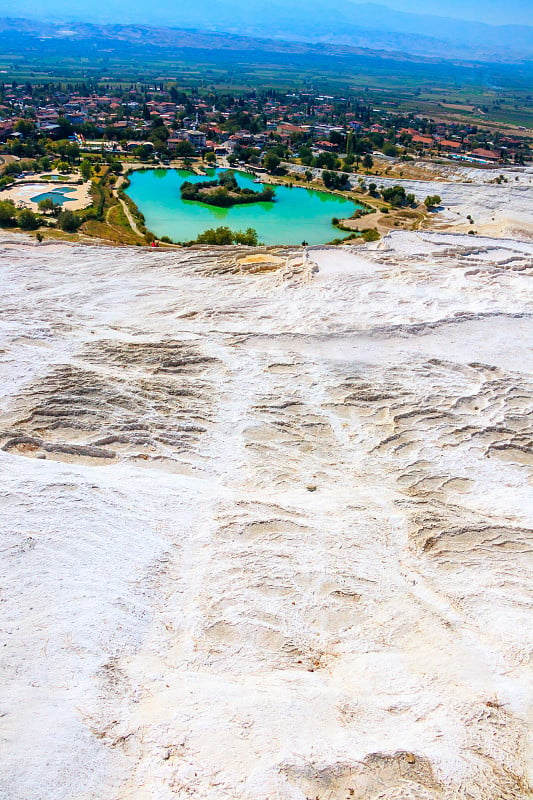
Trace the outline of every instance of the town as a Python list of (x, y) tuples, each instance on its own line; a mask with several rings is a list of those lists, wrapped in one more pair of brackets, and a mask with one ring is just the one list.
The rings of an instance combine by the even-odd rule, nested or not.
[[(120, 237), (110, 234), (108, 212), (116, 205), (114, 228), (126, 228), (124, 243), (138, 243), (139, 238), (150, 241), (156, 238), (146, 228), (142, 215), (123, 191), (128, 178), (118, 175), (140, 166), (180, 166), (200, 170), (212, 166), (243, 169), (271, 180), (294, 180), (335, 192), (353, 192), (349, 174), (380, 177), (430, 177), (436, 166), (464, 164), (480, 169), (493, 169), (499, 165), (525, 166), (531, 159), (532, 140), (527, 131), (510, 133), (509, 126), (481, 126), (458, 121), (443, 110), (441, 117), (429, 118), (418, 112), (406, 114), (388, 100), (379, 106), (365, 92), (342, 96), (264, 89), (233, 92), (182, 89), (174, 83), (120, 85), (101, 81), (91, 83), (13, 82), (0, 85), (0, 191), (0, 224), (31, 230), (46, 226), (74, 234), (82, 225), (85, 233), (120, 243)], [(12, 188), (38, 176), (46, 180), (67, 180), (85, 184), (84, 190), (72, 188), (70, 209), (83, 210), (79, 215), (59, 208), (48, 195), (39, 203)], [(372, 198), (391, 201), (393, 207), (416, 205), (414, 198), (405, 193), (379, 194), (375, 181), (367, 185), (360, 180), (356, 190), (365, 190), (371, 203), (365, 210), (372, 213)]]
[[(417, 113), (408, 118), (390, 108), (375, 108), (363, 97), (337, 97), (302, 93), (284, 94), (276, 90), (259, 90), (238, 94), (186, 93), (174, 85), (134, 86), (113, 93), (109, 85), (65, 84), (13, 84), (0, 85), (0, 140), (4, 143), (3, 151), (24, 158), (38, 158), (47, 154), (48, 142), (69, 139), (88, 151), (102, 150), (142, 158), (152, 154), (163, 160), (173, 155), (191, 156), (200, 151), (226, 156), (233, 161), (257, 163), (272, 146), (283, 149), (283, 157), (300, 157), (305, 165), (322, 152), (347, 153), (342, 167), (358, 166), (362, 156), (375, 150), (386, 156), (407, 159), (420, 155), (450, 157), (476, 163), (522, 163), (530, 158), (531, 136), (507, 135), (496, 130), (429, 119)], [(350, 132), (352, 136), (352, 149), (346, 147)]]

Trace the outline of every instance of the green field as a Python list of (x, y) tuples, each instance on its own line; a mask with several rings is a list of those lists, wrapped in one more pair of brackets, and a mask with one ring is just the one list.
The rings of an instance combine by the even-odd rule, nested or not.
[[(395, 112), (418, 112), (431, 117), (443, 117), (480, 124), (509, 124), (533, 129), (533, 64), (498, 64), (456, 63), (382, 55), (343, 53), (325, 54), (312, 48), (307, 52), (294, 51), (265, 49), (210, 49), (206, 47), (171, 47), (104, 39), (47, 39), (11, 31), (1, 31), (0, 36), (0, 80), (65, 83), (80, 81), (103, 84), (107, 87), (149, 86), (155, 83), (174, 81), (184, 90), (234, 92), (266, 88), (290, 91), (295, 89), (338, 96), (356, 94), (378, 106), (384, 103)], [(446, 108), (451, 103), (472, 107), (461, 110)]]

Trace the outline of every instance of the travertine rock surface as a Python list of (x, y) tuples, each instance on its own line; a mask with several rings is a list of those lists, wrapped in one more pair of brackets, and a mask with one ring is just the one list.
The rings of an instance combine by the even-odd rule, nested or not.
[(363, 798), (430, 800), (529, 798), (532, 763), (532, 482), (533, 243), (441, 234), (398, 233), (368, 248), (257, 251), (147, 251), (62, 245), (34, 246), (6, 238), (1, 245), (0, 345), (2, 349), (0, 423), (1, 626), (0, 795), (6, 800), (286, 800)]

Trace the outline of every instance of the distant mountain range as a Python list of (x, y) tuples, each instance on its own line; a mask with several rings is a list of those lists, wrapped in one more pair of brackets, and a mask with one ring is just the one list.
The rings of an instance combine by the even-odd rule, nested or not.
[[(51, 44), (55, 39), (58, 45), (70, 42), (85, 46), (90, 42), (115, 44), (121, 47), (177, 49), (190, 48), (212, 50), (244, 51), (331, 55), (371, 55), (414, 60), (499, 63), (533, 62), (533, 28), (524, 26), (509, 26), (497, 27), (449, 19), (396, 12), (382, 6), (367, 4), (357, 6), (358, 25), (350, 24), (341, 12), (347, 5), (353, 14), (353, 3), (342, 4), (333, 17), (326, 17), (320, 27), (311, 15), (300, 15), (293, 19), (296, 9), (273, 15), (273, 20), (261, 29), (256, 8), (253, 15), (254, 23), (241, 16), (238, 26), (230, 13), (231, 4), (237, 5), (238, 0), (224, 0), (209, 24), (192, 29), (163, 26), (153, 22), (149, 25), (94, 24), (81, 21), (48, 22), (31, 19), (0, 18), (0, 49), (10, 41), (12, 46), (18, 36), (22, 44), (32, 38)], [(185, 15), (191, 25), (203, 19), (199, 9), (205, 0), (199, 0)], [(275, 10), (278, 0), (272, 0), (271, 11)], [(266, 29), (270, 35), (264, 39)]]
[(410, 53), (429, 56), (456, 57), (477, 60), (525, 60), (533, 57), (533, 27), (515, 25), (497, 26), (431, 15), (421, 15), (395, 11), (385, 6), (371, 3), (356, 5), (346, 0), (336, 5), (335, 15), (328, 15), (320, 21), (311, 15), (291, 29), (287, 27), (283, 32), (284, 37), (302, 37), (309, 41), (334, 41), (338, 43), (389, 50), (402, 50)]
[[(54, 9), (57, 23), (62, 10), (65, 20), (76, 19), (77, 25), (85, 19), (108, 26), (111, 19), (119, 19), (124, 23), (183, 28), (264, 38), (339, 45), (438, 58), (496, 62), (513, 62), (533, 59), (533, 27), (517, 25), (496, 26), (463, 20), (395, 11), (386, 6), (372, 3), (359, 4), (348, 0), (340, 0), (330, 7), (316, 0), (271, 0), (267, 3), (253, 3), (243, 0), (197, 0), (193, 3), (176, 3), (171, 0), (161, 0), (147, 13), (144, 0), (131, 0), (126, 10), (122, 0), (108, 0), (104, 7), (94, 3), (89, 11), (83, 0), (75, 5), (65, 0), (56, 0), (45, 9), (48, 15)], [(3, 11), (36, 16), (34, 0), (6, 0)]]

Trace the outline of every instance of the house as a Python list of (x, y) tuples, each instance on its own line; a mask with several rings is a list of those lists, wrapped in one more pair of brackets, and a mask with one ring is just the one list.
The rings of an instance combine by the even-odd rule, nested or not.
[(418, 134), (412, 136), (412, 144), (420, 144), (424, 147), (431, 147), (435, 145), (435, 140), (431, 137), (423, 136)]
[(205, 148), (206, 144), (207, 136), (205, 132), (196, 130), (191, 130), (183, 128), (177, 131), (177, 138), (183, 141), (185, 140), (190, 142), (195, 148), (200, 149)]
[(187, 131), (187, 137), (189, 141), (194, 147), (198, 149), (205, 148), (206, 144), (206, 134), (201, 131), (192, 131)]
[(331, 142), (326, 140), (322, 140), (317, 142), (316, 144), (319, 149), (331, 152), (336, 152), (339, 150), (339, 146)]
[(478, 148), (471, 151), (469, 155), (482, 160), (491, 162), (496, 163), (500, 161), (500, 154), (494, 151), (481, 148)]
[(453, 151), (457, 152), (461, 149), (462, 143), (451, 140), (441, 139), (439, 142), (439, 146), (444, 149)]

